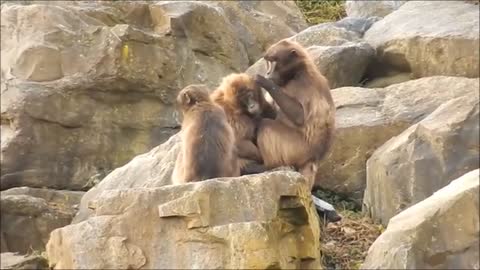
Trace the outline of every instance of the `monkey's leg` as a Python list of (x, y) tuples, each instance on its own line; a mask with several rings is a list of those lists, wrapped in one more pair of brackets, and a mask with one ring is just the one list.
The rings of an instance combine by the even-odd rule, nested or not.
[(259, 126), (257, 138), (257, 144), (264, 162), (266, 168), (269, 169), (284, 166), (295, 166), (297, 169), (311, 159), (311, 155), (310, 148), (304, 139), (302, 134), (291, 127), (285, 125), (281, 122), (277, 120), (263, 119)]
[(183, 152), (181, 149), (177, 156), (175, 163), (174, 169), (172, 173), (171, 179), (171, 183), (175, 185), (185, 183), (184, 176), (183, 156)]
[(258, 162), (253, 160), (243, 159), (239, 159), (239, 162), (241, 171), (241, 175), (245, 175), (261, 173), (267, 170), (264, 165)]
[(239, 157), (242, 158), (256, 161), (261, 162), (263, 161), (259, 151), (257, 147), (252, 141), (248, 140), (244, 139), (246, 140), (241, 140), (237, 142), (237, 152)]
[(309, 161), (311, 162), (308, 162), (304, 165), (299, 168), (299, 172), (306, 178), (308, 185), (310, 187), (310, 191), (312, 189), (315, 183), (315, 179), (317, 174), (318, 168), (315, 162)]

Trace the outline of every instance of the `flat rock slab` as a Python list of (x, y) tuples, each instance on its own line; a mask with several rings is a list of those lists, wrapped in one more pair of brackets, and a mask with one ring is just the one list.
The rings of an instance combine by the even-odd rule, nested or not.
[(103, 268), (167, 269), (178, 268), (225, 269), (229, 268), (244, 269), (266, 269), (270, 268), (317, 269), (321, 268), (319, 246), (319, 221), (305, 180), (298, 172), (278, 171), (269, 173), (233, 178), (222, 178), (181, 185), (169, 185), (159, 188), (135, 188), (119, 190), (108, 190), (98, 195), (89, 205), (95, 212), (83, 221), (55, 230), (47, 246), (47, 252), (50, 263), (55, 269), (90, 269)]

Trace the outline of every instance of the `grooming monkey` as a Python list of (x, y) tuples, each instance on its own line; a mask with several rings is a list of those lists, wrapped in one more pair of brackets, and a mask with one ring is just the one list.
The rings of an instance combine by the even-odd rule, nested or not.
[(242, 175), (246, 174), (259, 173), (265, 171), (262, 158), (258, 149), (254, 142), (256, 138), (256, 129), (261, 118), (275, 118), (275, 112), (273, 107), (266, 102), (260, 88), (258, 87), (253, 78), (246, 74), (242, 73), (233, 73), (223, 78), (219, 87), (211, 94), (212, 100), (223, 108), (227, 116), (228, 121), (234, 130), (239, 159), (239, 164)]

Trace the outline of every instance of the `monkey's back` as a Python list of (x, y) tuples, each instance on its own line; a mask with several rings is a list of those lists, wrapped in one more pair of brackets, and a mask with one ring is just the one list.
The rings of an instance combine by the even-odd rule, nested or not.
[(235, 139), (232, 127), (228, 123), (225, 113), (219, 106), (209, 103), (203, 104), (199, 103), (192, 110), (187, 117), (188, 124), (183, 131), (184, 139), (183, 143), (186, 177), (186, 182), (204, 180), (219, 177), (223, 177), (238, 176), (236, 166)]

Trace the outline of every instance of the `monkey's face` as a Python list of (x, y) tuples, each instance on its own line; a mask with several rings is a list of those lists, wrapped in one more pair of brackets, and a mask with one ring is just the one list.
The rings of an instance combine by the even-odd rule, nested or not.
[(267, 71), (266, 78), (270, 79), (276, 84), (280, 86), (287, 84), (290, 80), (294, 78), (297, 73), (301, 71), (304, 64), (303, 56), (301, 55), (301, 51), (297, 48), (299, 45), (287, 40), (283, 40), (271, 46), (267, 51), (264, 57), (267, 67)]
[(239, 91), (239, 95), (238, 97), (240, 105), (244, 111), (248, 113), (250, 115), (256, 117), (260, 115), (261, 115), (261, 107), (259, 103), (258, 95), (257, 91), (254, 91), (257, 89), (242, 89), (242, 91)]
[(176, 100), (179, 107), (183, 110), (187, 110), (199, 102), (206, 102), (210, 100), (209, 97), (209, 92), (206, 86), (202, 85), (189, 85), (180, 91), (178, 95)]

